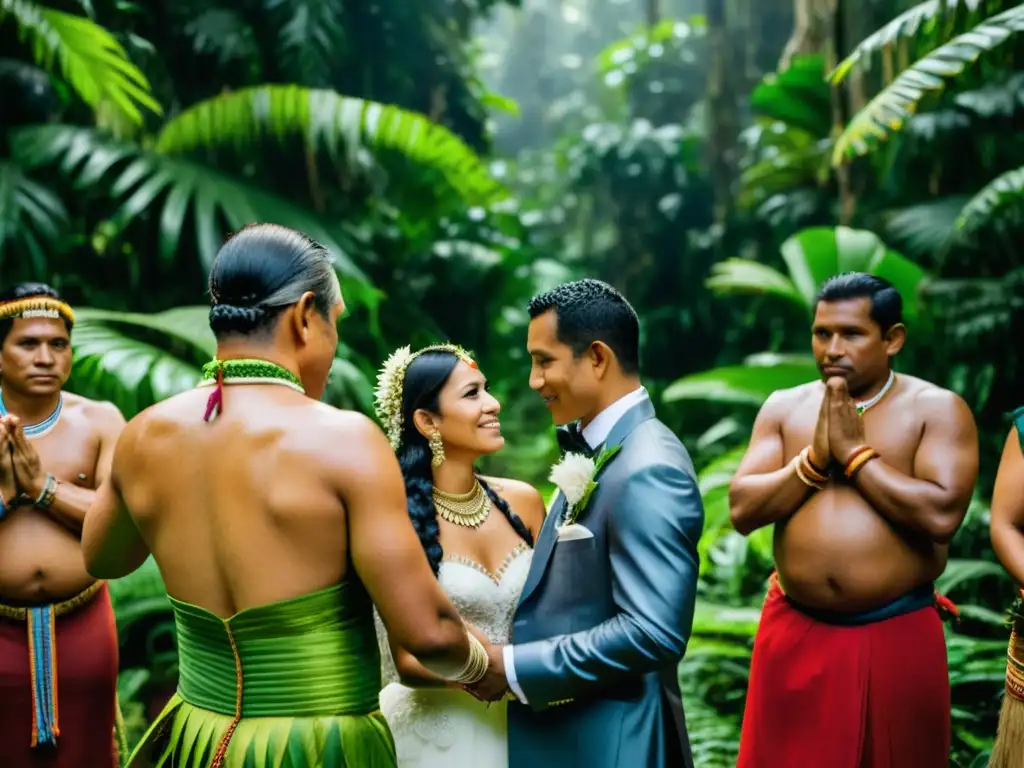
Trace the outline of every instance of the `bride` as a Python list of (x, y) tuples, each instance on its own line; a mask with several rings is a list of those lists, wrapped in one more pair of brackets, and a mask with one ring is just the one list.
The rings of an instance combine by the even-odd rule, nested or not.
[[(406, 487), (408, 511), (436, 577), (463, 618), (495, 644), (507, 643), (511, 633), (511, 621), (531, 563), (533, 538), (539, 532), (545, 512), (540, 492), (524, 482), (480, 477), (473, 469), (478, 457), (494, 453), (504, 446), (498, 419), (500, 408), (475, 362), (459, 347), (446, 343), (411, 353), (407, 346), (396, 351), (384, 365), (378, 377), (377, 410), (401, 465)], [(431, 675), (408, 653), (390, 642), (378, 615), (377, 626), (383, 669), (380, 705), (395, 738), (399, 768), (504, 768), (508, 765), (506, 700), (489, 705)]]

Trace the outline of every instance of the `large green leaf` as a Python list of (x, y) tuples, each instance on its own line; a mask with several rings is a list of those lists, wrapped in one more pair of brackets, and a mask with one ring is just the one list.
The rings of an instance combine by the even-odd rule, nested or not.
[(85, 396), (114, 403), (127, 419), (159, 401), (195, 386), (201, 378), (201, 364), (212, 356), (212, 335), (206, 326), (209, 307), (198, 306), (181, 308), (151, 315), (113, 312), (85, 307), (76, 312), (77, 323), (72, 336), (74, 361), (69, 389)]
[(791, 280), (776, 269), (748, 259), (731, 258), (712, 266), (712, 275), (706, 280), (706, 286), (717, 295), (742, 294), (773, 295), (791, 302), (799, 306), (804, 306), (804, 298)]
[(161, 109), (150, 93), (150, 86), (145, 76), (128, 58), (123, 48), (109, 31), (87, 18), (73, 15), (39, 5), (29, 0), (0, 0), (0, 25), (9, 17), (17, 23), (19, 39), (31, 46), (36, 63), (52, 71), (56, 60), (59, 64), (60, 74), (85, 102), (94, 108), (113, 109), (136, 126), (144, 122), (139, 105), (160, 115)]
[(1010, 211), (1020, 211), (1024, 206), (1024, 166), (1004, 172), (987, 185), (968, 201), (957, 217), (954, 226), (959, 233), (966, 234), (987, 227), (1004, 214)]
[(686, 376), (670, 384), (663, 393), (664, 402), (691, 401), (701, 401), (719, 404), (733, 404), (759, 408), (775, 390), (792, 388), (820, 378), (814, 357), (793, 355), (778, 359), (763, 360), (758, 358), (748, 359), (748, 364), (722, 367)]
[(156, 149), (163, 153), (182, 153), (204, 148), (227, 146), (249, 148), (266, 138), (300, 137), (313, 152), (324, 148), (336, 161), (344, 151), (351, 153), (364, 144), (374, 147), (396, 150), (412, 161), (440, 172), (464, 200), (474, 205), (488, 205), (507, 197), (507, 191), (488, 171), (479, 157), (454, 133), (424, 116), (398, 107), (346, 96), (327, 90), (306, 88), (296, 85), (262, 85), (222, 94), (192, 106), (166, 124), (157, 138)]
[(889, 280), (902, 294), (904, 305), (904, 313), (909, 321), (917, 316), (919, 290), (928, 276), (923, 269), (903, 256), (891, 250), (872, 232), (841, 227), (820, 227), (806, 229), (785, 241), (781, 247), (782, 255), (794, 284), (800, 293), (809, 314), (812, 309), (815, 296), (823, 283), (834, 275), (849, 271), (867, 272)]
[(824, 59), (819, 54), (795, 56), (785, 71), (767, 74), (751, 93), (751, 107), (756, 115), (802, 130), (816, 139), (826, 137), (831, 129), (831, 107), (829, 86), (825, 80)]
[(328, 223), (307, 208), (198, 163), (140, 149), (93, 130), (72, 126), (57, 125), (26, 128), (12, 132), (12, 154), (30, 168), (59, 161), (61, 169), (79, 189), (101, 190), (107, 193), (115, 204), (110, 216), (116, 228), (123, 229), (144, 213), (159, 221), (159, 246), (162, 257), (171, 262), (176, 256), (187, 216), (191, 210), (195, 224), (196, 247), (205, 268), (209, 268), (227, 233), (253, 222), (277, 223), (303, 231), (330, 249), (343, 276), (361, 284), (369, 281), (350, 255), (357, 247), (355, 238), (342, 223)]
[(836, 141), (833, 153), (833, 163), (838, 165), (847, 157), (865, 155), (892, 134), (900, 131), (917, 109), (927, 94), (940, 92), (945, 88), (947, 80), (961, 74), (983, 54), (990, 52), (1010, 38), (1013, 34), (1024, 30), (1024, 2), (986, 20), (920, 59), (904, 71), (853, 118)]

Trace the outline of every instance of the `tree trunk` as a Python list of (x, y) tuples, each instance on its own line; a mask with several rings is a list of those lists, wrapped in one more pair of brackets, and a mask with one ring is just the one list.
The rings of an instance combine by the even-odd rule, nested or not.
[(708, 29), (709, 59), (707, 94), (708, 143), (714, 194), (714, 219), (720, 223), (726, 221), (733, 207), (733, 188), (735, 157), (735, 142), (740, 130), (738, 109), (731, 74), (733, 70), (733, 52), (730, 47), (726, 19), (726, 0), (707, 0), (706, 11)]
[(823, 53), (832, 39), (832, 22), (836, 0), (794, 0), (795, 28), (784, 50), (779, 63), (779, 71), (786, 70), (795, 55), (810, 53)]

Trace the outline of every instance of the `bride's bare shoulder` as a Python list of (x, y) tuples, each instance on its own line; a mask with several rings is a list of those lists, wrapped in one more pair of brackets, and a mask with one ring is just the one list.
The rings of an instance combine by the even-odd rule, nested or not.
[(484, 481), (500, 496), (507, 501), (512, 510), (520, 517), (531, 531), (536, 535), (539, 531), (545, 516), (545, 507), (542, 495), (535, 487), (523, 481), (509, 478), (491, 477), (483, 477)]

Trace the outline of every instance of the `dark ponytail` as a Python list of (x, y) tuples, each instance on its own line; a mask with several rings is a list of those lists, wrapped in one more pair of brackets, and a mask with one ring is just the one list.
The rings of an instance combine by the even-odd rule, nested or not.
[[(441, 351), (431, 351), (418, 356), (406, 370), (403, 387), (402, 414), (403, 431), (397, 456), (404, 477), (409, 515), (435, 576), (439, 573), (443, 552), (439, 539), (439, 527), (433, 496), (432, 454), (427, 441), (414, 426), (412, 417), (415, 410), (422, 409), (437, 413), (440, 392), (458, 363), (458, 358), (452, 353)], [(506, 517), (517, 534), (532, 546), (533, 538), (528, 528), (503, 499), (477, 474), (478, 480), (492, 502)]]

